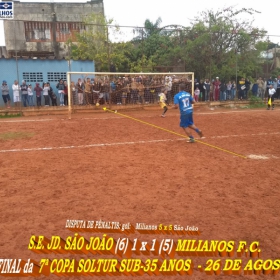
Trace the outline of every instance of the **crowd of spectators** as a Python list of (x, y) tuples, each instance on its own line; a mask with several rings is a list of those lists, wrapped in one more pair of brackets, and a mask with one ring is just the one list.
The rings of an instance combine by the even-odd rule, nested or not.
[[(90, 78), (86, 76), (84, 79), (79, 78), (77, 82), (71, 81), (70, 88), (73, 105), (84, 106), (107, 104), (125, 105), (128, 104), (140, 104), (159, 103), (159, 93), (166, 91), (167, 105), (172, 103), (174, 95), (178, 93), (180, 83), (186, 84), (186, 91), (191, 92), (192, 85), (190, 80), (185, 77), (181, 77), (173, 75), (162, 76), (162, 75), (143, 75), (139, 76), (127, 76), (123, 77), (113, 76), (109, 76)], [(280, 77), (277, 78), (264, 80), (260, 77), (254, 82), (244, 78), (239, 79), (236, 86), (235, 81), (223, 82), (217, 77), (213, 80), (205, 79), (200, 81), (195, 78), (194, 85), (194, 97), (197, 102), (219, 101), (236, 100), (244, 100), (248, 99), (250, 90), (253, 95), (262, 99), (266, 98), (271, 84), (275, 89), (275, 94), (274, 98), (280, 99)], [(52, 88), (48, 82), (42, 84), (36, 83), (34, 87), (23, 80), (20, 86), (16, 80), (12, 86), (13, 100), (16, 108), (21, 106), (21, 101), (24, 107), (59, 106), (68, 106), (68, 89), (67, 82), (60, 78), (55, 88)], [(3, 99), (6, 107), (10, 109), (11, 103), (11, 99), (9, 93), (9, 87), (4, 79), (1, 87)]]
[(207, 79), (201, 81), (195, 80), (195, 89), (194, 96), (197, 101), (219, 101), (236, 100), (234, 99), (243, 100), (247, 100), (249, 96), (249, 92), (251, 91), (251, 95), (262, 99), (263, 100), (268, 96), (268, 92), (271, 84), (275, 90), (275, 98), (280, 100), (280, 75), (278, 78), (274, 78), (270, 77), (269, 79), (265, 80), (260, 77), (257, 80), (253, 81), (244, 78), (240, 78), (237, 83), (237, 85), (235, 81), (222, 81), (217, 77), (211, 81), (211, 82)]
[[(109, 77), (108, 76), (102, 77), (90, 78), (86, 76), (84, 79), (79, 78), (77, 82), (71, 81), (70, 88), (72, 104), (79, 106), (86, 106), (106, 104), (126, 105), (127, 104), (142, 104), (157, 103), (159, 100), (159, 94), (167, 89), (167, 104), (172, 103), (174, 95), (178, 92), (179, 84), (183, 82), (186, 84), (186, 90), (191, 92), (191, 81), (184, 77), (166, 76), (156, 75), (154, 76), (146, 75), (141, 76)], [(48, 82), (42, 84), (36, 83), (34, 88), (23, 80), (20, 86), (16, 80), (12, 86), (13, 96), (15, 107), (21, 106), (21, 101), (24, 107), (40, 106), (68, 106), (68, 86), (66, 81), (60, 79), (55, 88), (52, 88)], [(9, 88), (6, 81), (2, 82), (2, 95), (6, 107), (10, 109), (10, 103)]]

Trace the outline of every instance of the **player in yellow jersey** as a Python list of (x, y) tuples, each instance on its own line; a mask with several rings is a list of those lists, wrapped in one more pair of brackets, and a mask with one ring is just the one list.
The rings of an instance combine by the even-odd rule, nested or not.
[(165, 117), (165, 115), (168, 109), (166, 103), (167, 100), (166, 95), (167, 91), (165, 90), (164, 92), (159, 94), (160, 99), (160, 103), (159, 103), (162, 109), (163, 109), (163, 113), (162, 113), (161, 117)]

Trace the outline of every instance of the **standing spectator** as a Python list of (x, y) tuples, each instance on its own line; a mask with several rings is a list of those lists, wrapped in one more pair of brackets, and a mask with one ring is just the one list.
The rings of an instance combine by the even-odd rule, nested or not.
[(33, 97), (33, 91), (32, 86), (30, 83), (28, 86), (28, 105), (30, 106), (34, 106)]
[(27, 107), (28, 101), (28, 87), (25, 81), (26, 80), (22, 80), (22, 85), (20, 86), (21, 90), (23, 103), (24, 107)]
[[(160, 94), (162, 91), (162, 87), (163, 89), (161, 82), (161, 80), (159, 79), (156, 80), (155, 91), (155, 102), (159, 103), (160, 99), (159, 93)], [(179, 90), (176, 91), (179, 92)]]
[(229, 100), (233, 97), (231, 97), (232, 84), (230, 80), (226, 85), (226, 90), (227, 100)]
[(110, 72), (116, 72), (116, 67), (115, 66), (111, 61), (110, 66)]
[(132, 78), (131, 87), (131, 102), (132, 104), (136, 104), (138, 101), (138, 91), (137, 87), (138, 89), (137, 83), (134, 78)]
[(78, 104), (77, 91), (74, 81), (71, 81), (70, 88), (71, 86), (71, 93), (72, 101), (72, 105), (76, 105)]
[[(144, 80), (144, 100), (146, 104), (148, 104), (150, 100), (150, 89), (149, 82), (146, 80)], [(170, 101), (171, 99), (171, 89), (170, 91)]]
[(2, 97), (6, 108), (10, 108), (10, 101), (9, 88), (6, 81), (4, 80), (3, 80), (1, 88), (2, 93)]
[(39, 83), (36, 83), (36, 87), (35, 85), (34, 89), (36, 96), (36, 101), (38, 109), (40, 106), (41, 108), (41, 94), (43, 90), (40, 86)]
[(116, 82), (114, 78), (110, 83), (110, 89), (111, 97), (110, 95), (111, 103), (117, 102), (116, 101)]
[(248, 94), (251, 86), (251, 83), (248, 78), (245, 80), (245, 86), (244, 95), (244, 99), (247, 99), (248, 98)]
[(209, 78), (208, 80), (207, 78), (204, 82), (203, 86), (205, 93), (205, 101), (209, 101), (210, 86)]
[(64, 83), (64, 102), (63, 106), (68, 106), (68, 90), (67, 81), (62, 82)]
[(264, 99), (266, 97), (267, 83), (266, 79), (265, 81), (264, 79), (264, 85), (263, 89), (264, 93)]
[(57, 97), (53, 90), (52, 86), (51, 88), (49, 81), (47, 84), (49, 88), (49, 91), (48, 92), (50, 100), (51, 100), (52, 106), (57, 106)]
[(125, 105), (127, 104), (127, 99), (129, 91), (129, 81), (127, 77), (126, 77), (123, 84), (122, 95), (122, 104)]
[(257, 96), (262, 99), (264, 98), (264, 84), (265, 84), (262, 78), (263, 77), (259, 77), (257, 81), (258, 87), (258, 94)]
[(49, 91), (50, 89), (47, 83), (43, 83), (43, 90), (44, 102), (45, 106), (49, 106), (50, 102), (49, 95)]
[(198, 102), (200, 93), (200, 90), (198, 86), (197, 86), (194, 92), (195, 101)]
[(244, 98), (244, 92), (246, 88), (245, 83), (245, 78), (241, 78), (241, 79), (238, 84), (238, 94), (239, 100), (243, 100)]
[(213, 97), (214, 101), (218, 101), (219, 99), (220, 91), (220, 87), (221, 81), (220, 83), (219, 77), (216, 77), (216, 79), (213, 83), (214, 87)]
[(202, 81), (198, 81), (199, 83), (199, 88), (200, 92), (199, 101), (204, 101), (205, 99), (205, 90), (203, 84), (203, 82)]
[(137, 89), (138, 91), (139, 100), (137, 101), (141, 104), (143, 104), (144, 100), (143, 97), (144, 99), (144, 86), (140, 80), (138, 83)]
[(200, 82), (196, 79), (194, 79), (194, 86), (195, 90), (197, 87), (200, 88)]
[(220, 87), (220, 101), (226, 101), (226, 92), (227, 88), (225, 83), (223, 82), (221, 82)]
[(259, 83), (255, 82), (252, 87), (252, 92), (253, 96), (257, 97), (258, 93), (258, 84)]
[(98, 104), (99, 95), (101, 88), (101, 83), (99, 79), (95, 78), (93, 83), (92, 85), (93, 99), (93, 103), (95, 106), (97, 102)]
[(105, 103), (108, 104), (110, 103), (110, 88), (109, 79), (107, 78), (105, 78), (103, 85), (104, 101), (104, 105)]
[(231, 86), (231, 96), (232, 100), (234, 100), (236, 95), (236, 82), (234, 81), (232, 81)]
[(85, 88), (85, 93), (86, 105), (90, 105), (92, 102), (92, 87), (91, 83), (90, 78), (85, 78), (84, 82)]
[(274, 110), (274, 95), (276, 91), (275, 90), (272, 84), (271, 84), (268, 91), (268, 105), (267, 110), (270, 110), (271, 104), (272, 106), (272, 110)]
[[(278, 84), (277, 78), (275, 78), (273, 82), (273, 86), (276, 92), (277, 92), (277, 88)], [(275, 98), (277, 98), (277, 94), (275, 92), (274, 97)]]
[(122, 94), (123, 82), (121, 78), (119, 76), (116, 86), (116, 103), (117, 105), (121, 105), (122, 103), (121, 104), (122, 100)]
[(13, 85), (12, 86), (13, 94), (13, 98), (15, 105), (16, 108), (19, 108), (21, 100), (20, 97), (20, 87), (17, 80), (15, 80)]
[(56, 89), (57, 87), (58, 91), (60, 102), (60, 106), (65, 106), (64, 103), (64, 91), (65, 87), (64, 84), (63, 79), (60, 79), (57, 85), (56, 84)]
[(84, 91), (85, 87), (83, 82), (82, 82), (81, 78), (79, 78), (77, 83), (76, 86), (78, 98), (78, 105), (83, 105), (84, 99)]
[(210, 85), (210, 95), (209, 93), (210, 97), (210, 101), (214, 101), (214, 79), (213, 79)]
[(278, 76), (277, 83), (277, 87), (276, 98), (279, 99), (280, 99), (280, 76)]

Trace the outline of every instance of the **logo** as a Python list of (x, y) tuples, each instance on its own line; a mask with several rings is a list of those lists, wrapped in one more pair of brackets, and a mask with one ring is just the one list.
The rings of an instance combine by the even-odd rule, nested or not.
[(13, 11), (13, 2), (0, 2), (0, 19), (13, 19), (14, 12)]

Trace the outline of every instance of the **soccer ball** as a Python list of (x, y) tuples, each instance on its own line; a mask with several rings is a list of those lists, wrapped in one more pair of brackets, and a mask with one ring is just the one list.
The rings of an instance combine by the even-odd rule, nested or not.
[(101, 104), (97, 103), (96, 102), (96, 106), (99, 106)]

